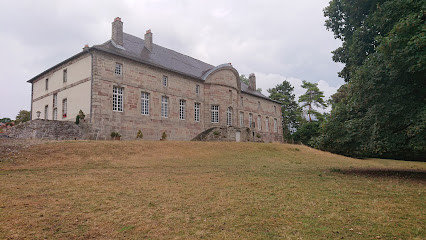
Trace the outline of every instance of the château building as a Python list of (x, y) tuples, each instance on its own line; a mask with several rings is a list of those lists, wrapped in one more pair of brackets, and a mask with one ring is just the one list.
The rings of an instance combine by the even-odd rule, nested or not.
[(256, 91), (256, 76), (250, 73), (248, 86), (240, 81), (238, 71), (229, 63), (214, 66), (153, 43), (153, 33), (148, 29), (143, 39), (123, 32), (123, 22), (117, 16), (112, 23), (112, 38), (102, 44), (90, 47), (86, 45), (81, 52), (46, 70), (29, 80), (32, 85), (31, 110), (32, 119), (42, 119), (64, 121), (75, 121), (80, 109), (86, 114), (85, 120), (94, 128), (98, 139), (109, 139), (111, 132), (119, 132), (123, 139), (134, 139), (140, 129), (144, 139), (159, 140), (164, 132), (170, 140), (190, 140), (209, 129), (221, 129), (228, 133), (227, 140), (244, 141), (261, 140), (266, 142), (275, 141), (282, 141), (281, 110), (280, 104)]

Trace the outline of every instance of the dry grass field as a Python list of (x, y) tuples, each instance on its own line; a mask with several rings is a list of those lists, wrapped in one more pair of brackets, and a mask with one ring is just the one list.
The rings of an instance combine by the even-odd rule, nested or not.
[(303, 146), (282, 144), (181, 142), (163, 141), (84, 141), (50, 142), (24, 147), (12, 151), (7, 140), (0, 140), (1, 152), (0, 161), (0, 239), (85, 239), (89, 238), (106, 239), (425, 239), (426, 205), (426, 163), (373, 159), (362, 160), (349, 158), (315, 150)]

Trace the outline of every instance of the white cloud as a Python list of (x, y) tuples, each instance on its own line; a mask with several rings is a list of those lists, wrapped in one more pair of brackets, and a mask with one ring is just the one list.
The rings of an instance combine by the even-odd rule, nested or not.
[(45, 0), (39, 1), (22, 0), (2, 2), (2, 9), (9, 9), (0, 13), (0, 21), (4, 23), (0, 29), (0, 52), (7, 57), (0, 60), (1, 86), (7, 86), (0, 89), (0, 117), (14, 117), (21, 108), (29, 109), (31, 92), (31, 86), (25, 81), (37, 74), (80, 51), (86, 42), (91, 45), (103, 43), (111, 37), (111, 23), (115, 17), (121, 17), (124, 24), (124, 31), (142, 38), (146, 30), (151, 28), (155, 43), (209, 63), (215, 65), (231, 62), (241, 74), (258, 73), (258, 85), (265, 90), (273, 87), (286, 79), (294, 85), (296, 96), (304, 92), (300, 89), (301, 79), (318, 83), (327, 96), (344, 82), (336, 76), (342, 66), (331, 61), (331, 52), (341, 44), (333, 38), (333, 34), (325, 29), (322, 9), (328, 4), (329, 0), (316, 0), (294, 1), (271, 0), (267, 3), (255, 0), (227, 1), (223, 0), (209, 1), (182, 0), (176, 1), (155, 0), (139, 1), (126, 0), (121, 5), (114, 1), (100, 0), (86, 1), (82, 0), (68, 1)]

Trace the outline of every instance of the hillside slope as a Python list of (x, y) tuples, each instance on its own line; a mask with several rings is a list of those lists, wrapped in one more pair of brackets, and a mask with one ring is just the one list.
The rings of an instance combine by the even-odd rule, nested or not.
[(331, 239), (375, 239), (424, 239), (425, 205), (426, 163), (375, 159), (365, 160), (354, 159), (319, 151), (298, 145), (246, 143), (115, 141), (71, 141), (67, 142), (51, 142), (25, 148), (13, 158), (0, 163), (0, 238), (19, 239), (23, 238), (72, 239), (100, 238), (161, 239)]

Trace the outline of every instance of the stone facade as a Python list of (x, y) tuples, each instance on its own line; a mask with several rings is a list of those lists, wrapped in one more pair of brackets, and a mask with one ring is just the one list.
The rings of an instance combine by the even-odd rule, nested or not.
[[(170, 140), (190, 140), (209, 129), (220, 129), (222, 139), (236, 141), (237, 131), (241, 141), (282, 141), (281, 116), (280, 105), (257, 92), (253, 88), (240, 82), (238, 71), (229, 64), (225, 64), (214, 67), (183, 55), (171, 51), (149, 42), (150, 51), (144, 47), (134, 56), (127, 36), (123, 40), (119, 37), (123, 28), (121, 20), (116, 18), (113, 24), (113, 38), (119, 39), (101, 47), (84, 48), (83, 52), (46, 71), (29, 81), (33, 84), (32, 103), (32, 119), (36, 118), (35, 111), (43, 111), (42, 107), (53, 101), (53, 94), (61, 95), (60, 99), (67, 98), (70, 117), (58, 120), (74, 121), (79, 109), (82, 109), (96, 134), (97, 139), (110, 139), (111, 132), (119, 132), (123, 139), (135, 139), (137, 132), (141, 130), (145, 139), (160, 140), (164, 131)], [(166, 64), (161, 65), (161, 59), (157, 63), (152, 60), (161, 53), (175, 54), (169, 58), (181, 58), (187, 65), (202, 66), (197, 68), (193, 67), (186, 71), (184, 67), (170, 67)], [(68, 86), (75, 83), (75, 86), (65, 87), (50, 81), (63, 81), (59, 78), (49, 77), (49, 84), (53, 85), (51, 91), (43, 89), (43, 81), (49, 76), (55, 76), (63, 72), (64, 67), (68, 70), (69, 77), (76, 76), (69, 80)], [(113, 87), (122, 89), (122, 111), (113, 108), (113, 103), (117, 104), (113, 92)], [(149, 112), (142, 115), (142, 93), (149, 93)], [(162, 98), (167, 97), (168, 117), (162, 116)], [(212, 120), (212, 105), (218, 108), (218, 123)], [(199, 120), (195, 116), (195, 103), (199, 106)], [(255, 86), (255, 75), (250, 75), (250, 84)], [(115, 69), (118, 63), (121, 68), (118, 75)], [(163, 78), (167, 77), (167, 86), (163, 85)], [(252, 125), (249, 124), (249, 115), (252, 115)], [(84, 63), (84, 67), (72, 67)], [(152, 42), (152, 34), (149, 30), (150, 37)], [(78, 74), (72, 71), (84, 72)], [(164, 62), (170, 61), (167, 57)], [(183, 103), (184, 109), (180, 107)]]

